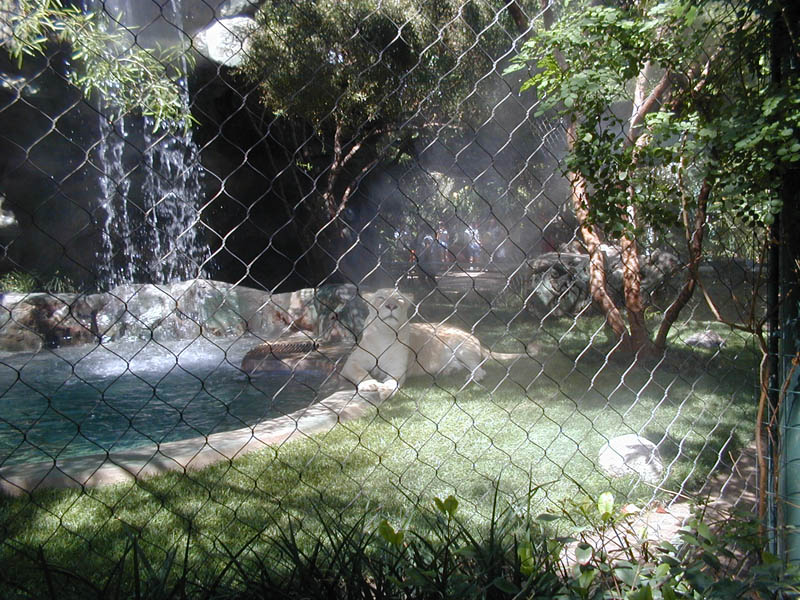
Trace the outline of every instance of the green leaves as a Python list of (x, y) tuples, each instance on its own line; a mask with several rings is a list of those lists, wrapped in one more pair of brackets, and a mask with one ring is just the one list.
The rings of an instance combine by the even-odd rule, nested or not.
[(183, 76), (178, 59), (191, 62), (182, 47), (159, 52), (132, 44), (120, 33), (102, 23), (98, 15), (83, 14), (77, 7), (65, 7), (57, 0), (21, 0), (11, 19), (12, 34), (7, 49), (21, 67), (24, 56), (42, 54), (47, 43), (54, 41), (65, 42), (72, 47), (72, 57), (79, 65), (68, 73), (68, 78), (86, 97), (99, 96), (116, 115), (138, 112), (153, 119), (154, 128), (188, 129), (194, 121), (178, 80)]
[[(702, 179), (713, 183), (712, 207), (733, 220), (754, 225), (769, 225), (781, 207), (775, 192), (777, 178), (800, 163), (800, 89), (795, 81), (773, 90), (766, 82), (769, 65), (765, 43), (769, 22), (757, 15), (729, 10), (726, 1), (664, 0), (655, 4), (639, 3), (624, 9), (580, 1), (572, 3), (551, 29), (538, 29), (514, 61), (513, 69), (533, 66), (534, 72), (521, 89), (537, 91), (540, 99), (537, 115), (552, 114), (576, 125), (577, 133), (565, 159), (566, 171), (579, 174), (587, 184), (588, 222), (604, 230), (612, 238), (639, 234), (629, 215), (635, 213), (638, 226), (658, 230), (675, 222), (677, 213), (691, 207)], [(632, 104), (656, 92), (656, 83), (664, 76), (667, 83), (654, 103), (638, 108)]]
[(440, 111), (452, 118), (471, 105), (463, 99), (478, 80), (493, 68), (492, 56), (508, 51), (508, 35), (498, 26), (494, 7), (484, 3), (444, 0), (434, 3), (411, 0), (353, 0), (345, 4), (331, 0), (307, 3), (261, 2), (256, 17), (259, 27), (253, 32), (247, 61), (238, 71), (260, 89), (262, 102), (269, 108), (317, 127), (339, 124), (349, 131), (363, 131), (366, 121), (396, 125), (403, 122), (407, 128)]
[(404, 532), (400, 530), (395, 531), (389, 522), (384, 519), (379, 523), (377, 531), (381, 538), (382, 538), (390, 544), (397, 547), (402, 546), (404, 538)]
[(598, 513), (599, 511), (602, 520), (609, 520), (612, 518), (614, 510), (614, 498), (612, 492), (604, 492), (599, 497), (597, 503)]
[(449, 518), (453, 518), (458, 507), (458, 502), (454, 496), (450, 495), (443, 501), (437, 497), (434, 500), (435, 506), (441, 513), (446, 514)]
[(577, 563), (582, 565), (586, 565), (592, 559), (594, 555), (594, 551), (591, 545), (582, 542), (577, 545), (575, 549), (575, 558)]

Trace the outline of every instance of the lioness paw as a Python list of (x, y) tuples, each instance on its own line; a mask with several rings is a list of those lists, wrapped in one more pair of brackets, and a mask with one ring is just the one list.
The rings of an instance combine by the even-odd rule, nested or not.
[(388, 398), (397, 390), (399, 386), (397, 381), (391, 378), (382, 383), (373, 379), (369, 379), (361, 382), (358, 386), (358, 392), (362, 394), (377, 393), (379, 397), (382, 401)]
[(378, 381), (374, 379), (368, 379), (359, 383), (357, 387), (358, 392), (370, 393), (368, 392), (378, 392), (381, 388), (383, 384)]
[(391, 393), (397, 390), (399, 386), (399, 384), (394, 378), (390, 378), (381, 384), (381, 390)]

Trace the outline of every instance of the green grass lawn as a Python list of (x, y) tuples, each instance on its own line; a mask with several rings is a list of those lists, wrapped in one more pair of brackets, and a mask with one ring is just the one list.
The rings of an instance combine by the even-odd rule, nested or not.
[[(756, 408), (755, 371), (758, 362), (750, 339), (734, 334), (719, 352), (688, 349), (679, 338), (710, 325), (694, 322), (675, 327), (670, 355), (658, 365), (634, 366), (605, 358), (612, 345), (598, 318), (566, 319), (543, 325), (529, 318), (500, 312), (485, 315), (477, 309), (451, 316), (449, 308), (432, 306), (424, 316), (472, 329), (494, 350), (519, 351), (533, 338), (540, 347), (538, 362), (520, 362), (509, 369), (499, 364), (487, 364), (487, 377), (479, 383), (465, 383), (463, 376), (411, 381), (373, 416), (341, 424), (329, 433), (294, 441), (197, 472), (177, 473), (99, 489), (43, 491), (21, 499), (0, 499), (4, 578), (26, 586), (41, 580), (41, 569), (35, 564), (39, 548), (48, 561), (102, 578), (119, 559), (132, 536), (137, 536), (143, 549), (157, 559), (191, 535), (190, 562), (199, 571), (213, 572), (214, 566), (249, 543), (249, 550), (269, 552), (261, 534), (280, 531), (290, 514), (302, 519), (304, 532), (312, 538), (320, 532), (312, 505), (319, 502), (342, 515), (343, 522), (369, 511), (400, 525), (415, 503), (430, 504), (435, 497), (458, 496), (466, 518), (481, 521), (489, 516), (494, 487), (498, 483), (504, 501), (523, 502), (532, 486), (543, 506), (610, 490), (618, 497), (641, 503), (673, 492), (697, 490), (713, 469), (721, 453), (734, 452), (751, 441)], [(628, 477), (611, 481), (594, 467), (598, 451), (609, 437), (636, 432), (659, 444), (668, 475), (661, 491)]]

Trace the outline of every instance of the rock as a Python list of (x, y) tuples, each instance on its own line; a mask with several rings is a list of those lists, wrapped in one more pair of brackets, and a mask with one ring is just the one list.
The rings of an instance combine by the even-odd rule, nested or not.
[(314, 297), (315, 308), (317, 315), (315, 334), (317, 339), (324, 342), (330, 342), (345, 341), (354, 343), (360, 335), (369, 313), (367, 303), (359, 296), (356, 286), (352, 284), (342, 284), (338, 285), (327, 285), (320, 287)]
[(706, 331), (695, 333), (684, 340), (684, 343), (693, 347), (716, 350), (725, 344), (725, 339), (715, 332), (707, 329)]
[[(547, 252), (528, 262), (528, 271), (520, 270), (508, 285), (517, 296), (528, 299), (528, 307), (537, 315), (543, 317), (576, 316), (591, 303), (589, 284), (589, 255), (583, 252)], [(641, 284), (645, 302), (649, 304), (655, 294), (665, 288), (670, 279), (681, 266), (677, 257), (667, 252), (657, 250), (645, 257), (641, 257)], [(623, 268), (618, 247), (604, 244), (602, 248), (605, 258), (608, 290), (619, 304), (623, 304)]]
[(19, 224), (13, 212), (4, 208), (5, 196), (0, 193), (0, 239), (8, 237), (10, 235), (17, 235), (19, 228)]
[(282, 320), (293, 330), (310, 332), (314, 338), (321, 342), (328, 341), (354, 341), (361, 330), (368, 314), (367, 305), (359, 296), (356, 286), (352, 284), (330, 284), (315, 288), (306, 288), (288, 294), (274, 295), (271, 299)]
[(262, 0), (226, 0), (219, 5), (216, 11), (217, 17), (222, 18), (254, 13)]
[(106, 301), (97, 316), (98, 330), (104, 339), (148, 339), (152, 337), (159, 341), (180, 340), (191, 340), (201, 335), (217, 337), (242, 334), (249, 331), (258, 335), (272, 336), (286, 327), (271, 302), (270, 294), (262, 291), (239, 287), (223, 282), (199, 279), (160, 285), (142, 284), (118, 286), (104, 295)]
[[(271, 339), (288, 330), (291, 325), (291, 318), (281, 309), (275, 305), (284, 302), (283, 298), (288, 297), (288, 294), (281, 294), (273, 295), (268, 292), (246, 287), (238, 286), (233, 289), (227, 309), (233, 311), (244, 320), (246, 330), (264, 339)], [(220, 315), (220, 320), (224, 318)]]
[(10, 352), (38, 352), (43, 346), (43, 338), (37, 333), (27, 329), (19, 327), (4, 327), (0, 333), (0, 349)]
[(633, 433), (612, 438), (600, 450), (598, 458), (598, 466), (607, 474), (612, 477), (620, 477), (633, 474), (637, 475), (644, 481), (651, 484), (658, 484), (662, 479), (664, 467), (657, 447), (650, 441)]
[(366, 303), (358, 294), (357, 286), (350, 284), (333, 284), (314, 289), (306, 289), (291, 293), (287, 303), (285, 297), (283, 310), (289, 324), (280, 335), (251, 349), (242, 360), (242, 370), (250, 374), (280, 370), (311, 370), (327, 373), (337, 372), (352, 349), (369, 313)]
[(193, 47), (205, 57), (214, 62), (229, 67), (237, 67), (244, 63), (249, 46), (249, 37), (258, 25), (255, 20), (247, 16), (235, 16), (237, 17), (222, 18), (215, 21), (208, 27), (197, 34), (193, 39)]
[(0, 349), (8, 351), (37, 351), (43, 347), (57, 347), (93, 343), (98, 340), (98, 331), (96, 321), (96, 312), (87, 300), (75, 294), (60, 294), (37, 293), (33, 294), (6, 294), (2, 300), (3, 316), (0, 328)]
[(529, 263), (531, 269), (530, 292), (523, 291), (527, 297), (529, 293), (531, 309), (538, 315), (555, 317), (576, 315), (591, 302), (588, 273), (588, 255), (575, 253), (566, 254), (558, 253), (548, 253), (538, 257)]
[(42, 346), (54, 347), (130, 339), (165, 341), (190, 340), (200, 337), (221, 337), (251, 333), (265, 340), (276, 340), (296, 332), (305, 332), (306, 338), (327, 342), (354, 343), (367, 315), (366, 305), (352, 284), (330, 285), (288, 293), (276, 294), (217, 281), (197, 279), (169, 284), (132, 284), (117, 286), (107, 293), (86, 295), (37, 293), (0, 295), (0, 351), (38, 351)]

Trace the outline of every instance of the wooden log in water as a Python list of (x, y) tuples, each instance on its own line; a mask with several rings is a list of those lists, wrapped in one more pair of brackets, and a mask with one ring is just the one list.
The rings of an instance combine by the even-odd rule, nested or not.
[(310, 339), (301, 339), (297, 340), (280, 340), (261, 343), (247, 352), (242, 361), (241, 367), (243, 371), (249, 374), (274, 371), (311, 370), (327, 373), (338, 371), (352, 348), (353, 344), (343, 343), (339, 344), (331, 343), (320, 344), (318, 341)]

